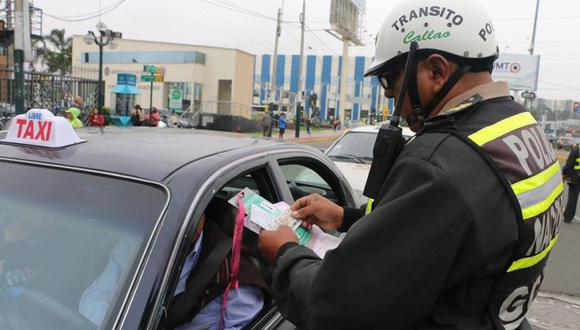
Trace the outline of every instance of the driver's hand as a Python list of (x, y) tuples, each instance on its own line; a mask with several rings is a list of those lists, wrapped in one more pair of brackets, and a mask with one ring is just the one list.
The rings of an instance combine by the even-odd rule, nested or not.
[(344, 213), (344, 209), (325, 198), (317, 194), (313, 194), (308, 196), (298, 199), (291, 207), (293, 217), (304, 221), (304, 226), (309, 228), (313, 225), (316, 225), (326, 231), (336, 231), (342, 225)]

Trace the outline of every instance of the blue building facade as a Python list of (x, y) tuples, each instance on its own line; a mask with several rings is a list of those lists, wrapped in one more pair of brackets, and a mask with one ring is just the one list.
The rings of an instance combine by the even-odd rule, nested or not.
[[(342, 56), (323, 55), (325, 56), (307, 55), (304, 58), (304, 109), (307, 115), (326, 120), (337, 117), (342, 106), (339, 102), (342, 64)], [(273, 56), (269, 54), (256, 55), (254, 79), (254, 104), (264, 105), (272, 102), (280, 105), (291, 111), (299, 97), (298, 92), (300, 75), (299, 71), (300, 59), (299, 55), (277, 55), (275, 93), (271, 93), (272, 84)], [(344, 107), (346, 119), (357, 121), (363, 121), (374, 113), (381, 113), (385, 108), (393, 109), (393, 101), (385, 98), (382, 94), (381, 86), (376, 78), (365, 78), (364, 73), (373, 61), (370, 57), (357, 56), (349, 58), (349, 66), (347, 82), (347, 101)], [(316, 104), (311, 104), (311, 98), (312, 94), (316, 94)]]

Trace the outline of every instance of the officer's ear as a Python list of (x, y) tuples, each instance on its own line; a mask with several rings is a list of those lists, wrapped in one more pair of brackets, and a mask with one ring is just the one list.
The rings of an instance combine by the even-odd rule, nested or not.
[(454, 63), (450, 62), (444, 57), (438, 54), (433, 54), (423, 61), (426, 69), (428, 73), (429, 80), (431, 81), (431, 89), (433, 94), (437, 94), (443, 87), (449, 79), (457, 67)]

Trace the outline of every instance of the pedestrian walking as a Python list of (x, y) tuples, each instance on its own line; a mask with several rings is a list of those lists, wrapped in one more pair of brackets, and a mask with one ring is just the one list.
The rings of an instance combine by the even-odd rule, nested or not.
[(565, 180), (568, 185), (568, 198), (564, 214), (564, 221), (569, 224), (575, 217), (579, 194), (580, 194), (580, 147), (576, 144), (571, 150), (562, 172)]
[(261, 120), (261, 125), (262, 129), (263, 137), (267, 137), (269, 136), (269, 132), (272, 124), (272, 119), (268, 112), (265, 112), (265, 113)]
[(308, 136), (311, 137), (312, 121), (310, 117), (309, 116), (306, 120), (306, 128)]
[[(480, 1), (434, 0), (407, 0), (399, 3), (383, 23), (377, 37), (374, 60), (366, 74), (379, 80), (387, 98), (394, 98), (396, 103), (393, 119), (379, 131), (373, 161), (364, 193), (371, 199), (364, 210), (343, 207), (319, 195), (302, 196), (291, 207), (293, 217), (302, 220), (305, 227), (318, 226), (326, 231), (346, 233), (341, 243), (322, 260), (307, 246), (301, 245), (293, 229), (282, 225), (277, 231), (261, 231), (259, 238), (261, 254), (274, 267), (273, 294), (280, 313), (299, 329), (530, 329), (526, 314), (541, 288), (546, 263), (559, 235), (558, 230), (562, 212), (562, 180), (558, 160), (543, 131), (530, 113), (512, 99), (508, 83), (493, 81), (491, 73), (499, 53), (493, 22)], [(405, 146), (399, 124), (399, 115), (408, 122), (412, 130), (421, 133)]]
[(279, 139), (282, 140), (284, 139), (285, 130), (287, 126), (286, 118), (285, 113), (282, 113), (279, 118), (279, 122), (278, 120), (279, 126)]

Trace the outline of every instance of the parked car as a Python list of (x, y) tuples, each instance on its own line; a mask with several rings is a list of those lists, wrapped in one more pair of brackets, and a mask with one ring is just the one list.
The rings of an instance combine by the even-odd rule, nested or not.
[(558, 137), (558, 138), (554, 145), (557, 149), (566, 150), (571, 150), (574, 146), (579, 144), (580, 142), (580, 138), (576, 137)]
[[(368, 200), (363, 195), (364, 188), (367, 180), (373, 158), (373, 149), (380, 127), (374, 126), (363, 126), (347, 131), (328, 148), (325, 153), (329, 158), (333, 160), (357, 194), (360, 205)], [(403, 135), (407, 142), (411, 140), (416, 134), (408, 128), (404, 126), (403, 131)]]
[[(228, 200), (247, 186), (274, 204), (283, 201), (290, 204), (296, 199), (316, 191), (340, 205), (355, 207), (355, 195), (334, 163), (320, 152), (308, 146), (272, 142), (221, 132), (170, 129), (154, 130), (144, 127), (126, 129), (112, 128), (102, 131), (92, 128), (79, 129), (76, 134), (66, 122), (67, 133), (54, 124), (47, 132), (45, 123), (33, 123), (34, 134), (26, 134), (18, 141), (2, 141), (7, 136), (14, 136), (16, 131), (0, 132), (0, 259), (5, 270), (14, 262), (23, 267), (25, 279), (15, 287), (6, 288), (0, 280), (0, 330), (50, 329), (163, 329), (187, 252), (202, 213), (208, 215), (207, 219), (230, 219), (224, 216)], [(114, 249), (124, 242), (133, 242), (124, 252), (128, 260), (119, 264), (123, 269), (102, 324), (96, 325), (80, 312), (79, 302), (85, 291), (105, 271)], [(269, 301), (247, 329), (295, 329), (281, 315), (273, 301)], [(264, 270), (264, 280), (271, 286), (271, 275), (260, 254), (250, 254), (253, 261)], [(249, 251), (257, 251), (257, 236), (249, 236)], [(29, 116), (31, 121), (40, 116)], [(212, 212), (221, 216), (210, 217)]]

